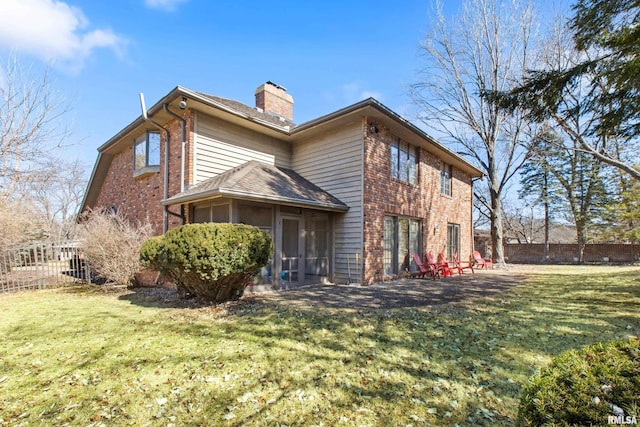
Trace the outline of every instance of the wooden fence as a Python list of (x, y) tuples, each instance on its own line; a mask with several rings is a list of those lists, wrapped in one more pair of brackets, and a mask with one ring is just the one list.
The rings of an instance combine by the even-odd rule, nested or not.
[[(549, 244), (549, 250), (548, 257), (545, 261), (544, 250), (544, 244), (505, 244), (505, 256), (508, 262), (513, 263), (576, 263), (579, 259), (578, 244)], [(640, 261), (640, 244), (586, 244), (584, 251), (584, 262), (589, 263), (632, 263)]]
[(36, 242), (5, 249), (0, 256), (0, 293), (32, 289), (44, 289), (74, 283), (91, 283), (91, 276), (88, 267), (80, 257), (77, 242), (69, 241), (65, 242), (53, 243)]

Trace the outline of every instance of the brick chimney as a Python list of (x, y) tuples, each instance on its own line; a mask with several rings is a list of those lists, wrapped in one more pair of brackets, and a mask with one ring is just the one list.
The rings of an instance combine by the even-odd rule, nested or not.
[(285, 88), (269, 81), (258, 87), (255, 92), (256, 106), (266, 112), (275, 114), (293, 122), (293, 97), (287, 93)]

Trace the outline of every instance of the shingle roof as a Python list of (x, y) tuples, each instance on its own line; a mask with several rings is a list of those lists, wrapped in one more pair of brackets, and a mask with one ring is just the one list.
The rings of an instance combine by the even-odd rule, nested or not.
[(289, 126), (290, 128), (294, 128), (294, 123), (290, 120), (272, 113), (266, 112), (249, 106), (238, 101), (212, 95), (200, 92), (195, 92), (202, 97), (226, 106), (232, 109), (255, 119), (259, 119), (281, 127)]
[(235, 168), (197, 184), (190, 188), (163, 201), (164, 205), (171, 205), (196, 201), (218, 196), (248, 199), (292, 205), (314, 207), (312, 208), (344, 212), (348, 210), (348, 206), (338, 199), (318, 186), (307, 180), (292, 170), (256, 161), (249, 161)]

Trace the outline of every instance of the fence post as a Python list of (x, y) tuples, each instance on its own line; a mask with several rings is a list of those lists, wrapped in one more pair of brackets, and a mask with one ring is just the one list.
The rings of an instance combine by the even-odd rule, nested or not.
[(41, 253), (40, 260), (42, 264), (42, 288), (47, 288), (47, 276), (52, 272), (48, 269), (51, 268), (48, 263), (48, 249), (45, 243), (40, 244), (41, 249)]

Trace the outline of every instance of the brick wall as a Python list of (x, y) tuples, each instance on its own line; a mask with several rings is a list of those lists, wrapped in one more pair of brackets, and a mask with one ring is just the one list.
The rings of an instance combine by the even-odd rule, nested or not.
[[(600, 263), (604, 262), (621, 263), (627, 263), (640, 261), (640, 244), (586, 244), (584, 250), (584, 262), (591, 263)], [(545, 262), (544, 253), (544, 244), (505, 244), (505, 256), (510, 263), (540, 263)], [(578, 244), (549, 244), (549, 257), (547, 262), (552, 263), (571, 263), (577, 261), (578, 257)]]
[[(466, 259), (472, 250), (471, 231), (472, 222), (471, 217), (471, 178), (454, 168), (452, 184), (452, 197), (440, 195), (440, 170), (441, 160), (423, 149), (419, 151), (418, 186), (391, 178), (390, 155), (390, 144), (394, 141), (394, 137), (389, 130), (372, 120), (366, 119), (364, 123), (364, 186), (365, 190), (363, 198), (364, 212), (364, 272), (363, 283), (371, 283), (380, 279), (383, 266), (384, 215), (404, 216), (422, 219), (422, 253), (431, 252), (435, 254), (446, 251), (447, 235), (447, 223), (455, 223), (460, 225), (461, 258)], [(438, 232), (434, 232), (437, 225)]]
[[(96, 203), (95, 209), (114, 206), (132, 222), (143, 222), (148, 220), (153, 226), (155, 234), (162, 234), (163, 218), (163, 207), (160, 202), (164, 197), (164, 188), (165, 133), (161, 131), (160, 156), (160, 171), (140, 178), (134, 178), (133, 171), (133, 138), (121, 152), (114, 156), (108, 172), (102, 185)], [(169, 164), (169, 176), (168, 180), (169, 196), (176, 194), (180, 191), (181, 147), (182, 138), (180, 121), (176, 119), (167, 124), (170, 135)], [(193, 137), (194, 113), (188, 109), (184, 114), (187, 124), (186, 171), (190, 170), (190, 165), (193, 160)], [(173, 215), (168, 215), (168, 228), (176, 227), (181, 224), (181, 219)], [(171, 206), (170, 211), (180, 214), (179, 206)], [(186, 180), (191, 180), (192, 176), (188, 175)], [(140, 135), (145, 131), (141, 128)]]
[(290, 120), (293, 120), (293, 98), (284, 89), (270, 83), (265, 83), (256, 89), (255, 96), (255, 103), (257, 107), (267, 112), (274, 113)]

